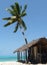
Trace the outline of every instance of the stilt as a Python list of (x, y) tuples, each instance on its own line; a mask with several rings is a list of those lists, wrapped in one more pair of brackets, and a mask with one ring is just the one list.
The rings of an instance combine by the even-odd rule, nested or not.
[(22, 51), (21, 53), (21, 61), (22, 59)]
[(20, 58), (20, 52), (17, 52), (17, 59), (19, 62)]
[(41, 62), (41, 43), (40, 46), (40, 50), (39, 48), (40, 52), (40, 64)]
[(27, 50), (25, 50), (25, 55), (26, 61), (27, 63)]

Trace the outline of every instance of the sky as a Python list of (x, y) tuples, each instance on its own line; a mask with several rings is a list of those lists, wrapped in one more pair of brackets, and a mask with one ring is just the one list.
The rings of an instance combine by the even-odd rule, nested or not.
[(13, 33), (15, 26), (15, 24), (14, 24), (10, 26), (5, 28), (4, 25), (4, 24), (8, 22), (9, 21), (3, 21), (2, 18), (12, 16), (6, 11), (6, 7), (7, 8), (11, 7), (9, 6), (15, 3), (16, 2), (17, 2), (24, 7), (25, 4), (27, 4), (27, 11), (26, 9), (27, 16), (26, 16), (22, 19), (25, 21), (27, 28), (26, 32), (25, 30), (25, 35), (28, 41), (28, 43), (32, 41), (33, 40), (35, 40), (42, 37), (46, 37), (47, 39), (47, 0), (0, 0), (0, 56), (5, 55), (5, 56), (8, 55), (16, 55), (12, 53), (14, 52), (13, 51), (21, 46), (25, 44), (24, 38), (23, 37), (20, 31), (20, 29), (15, 33)]

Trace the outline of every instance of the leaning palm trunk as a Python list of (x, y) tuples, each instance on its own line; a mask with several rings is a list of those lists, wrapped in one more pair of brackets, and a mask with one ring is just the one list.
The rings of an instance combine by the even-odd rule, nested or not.
[[(27, 38), (25, 36), (24, 31), (23, 31), (21, 26), (20, 25), (20, 29), (23, 36), (26, 44), (28, 44)], [(26, 62), (28, 58), (27, 55), (28, 51), (26, 49), (25, 53), (26, 51)]]

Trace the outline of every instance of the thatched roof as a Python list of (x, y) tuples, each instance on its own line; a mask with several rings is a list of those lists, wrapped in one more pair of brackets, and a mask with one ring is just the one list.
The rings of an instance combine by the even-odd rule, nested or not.
[(15, 50), (14, 53), (16, 52), (20, 52), (25, 50), (32, 46), (36, 45), (37, 43), (38, 45), (38, 42), (46, 43), (47, 45), (47, 39), (45, 38), (39, 38), (41, 39), (34, 40), (28, 44), (24, 45), (21, 47)]

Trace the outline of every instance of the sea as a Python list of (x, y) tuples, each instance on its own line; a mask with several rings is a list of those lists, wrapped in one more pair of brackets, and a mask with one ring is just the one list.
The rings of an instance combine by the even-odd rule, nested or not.
[(0, 56), (0, 62), (12, 61), (17, 61), (17, 57), (15, 56)]
[[(17, 56), (0, 56), (0, 62), (4, 62), (11, 61), (17, 61)], [(25, 60), (25, 57), (23, 55), (22, 60)]]

